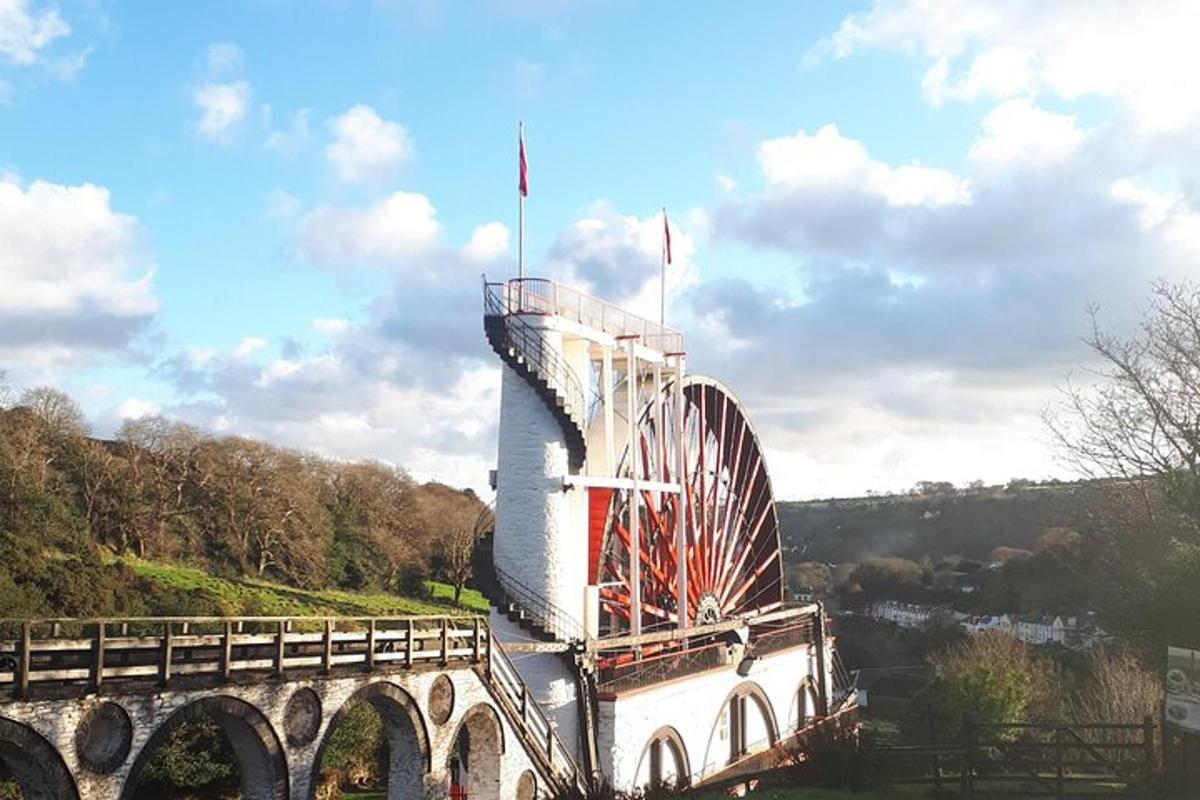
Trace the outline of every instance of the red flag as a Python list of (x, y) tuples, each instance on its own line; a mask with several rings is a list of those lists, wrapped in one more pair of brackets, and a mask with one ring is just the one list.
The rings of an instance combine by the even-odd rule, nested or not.
[(665, 242), (665, 250), (666, 264), (672, 264), (671, 245), (671, 237), (668, 218), (664, 207), (663, 213)]
[(523, 125), (520, 129), (519, 138), (519, 191), (522, 197), (528, 197), (528, 166), (523, 135)]

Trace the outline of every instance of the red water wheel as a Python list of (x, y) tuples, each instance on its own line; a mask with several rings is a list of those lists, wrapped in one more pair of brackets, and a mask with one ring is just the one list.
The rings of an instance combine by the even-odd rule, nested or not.
[[(689, 626), (777, 608), (782, 604), (782, 568), (778, 521), (768, 473), (757, 436), (739, 403), (726, 388), (709, 378), (685, 377), (679, 409), (673, 386), (664, 387), (660, 403), (649, 402), (642, 409), (635, 434), (635, 454), (622, 453), (618, 474), (629, 478), (635, 457), (639, 480), (675, 483), (679, 451), (682, 447), (684, 494), (638, 489), (638, 529), (642, 630), (647, 631), (677, 625), (681, 601), (677, 576), (679, 558), (686, 558), (686, 606)], [(604, 634), (628, 632), (633, 611), (630, 566), (632, 490), (616, 490), (610, 506), (597, 567)], [(684, 553), (679, 552), (679, 526), (686, 534)], [(673, 433), (680, 413), (683, 424), (682, 436)]]

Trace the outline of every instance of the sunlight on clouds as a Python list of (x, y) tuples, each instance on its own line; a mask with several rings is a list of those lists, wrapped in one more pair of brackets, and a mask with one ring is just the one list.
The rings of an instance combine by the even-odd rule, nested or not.
[(302, 218), (298, 227), (297, 246), (300, 255), (311, 262), (330, 267), (341, 267), (367, 262), (399, 265), (412, 256), (428, 252), (436, 246), (440, 232), (434, 206), (425, 195), (406, 192), (395, 192), (365, 208), (320, 206)]
[(39, 11), (32, 10), (27, 0), (0, 0), (0, 54), (13, 63), (25, 66), (35, 63), (39, 58), (40, 52), (57, 39), (69, 35), (72, 29), (62, 18), (57, 9), (51, 5)]
[(967, 158), (982, 166), (992, 168), (1040, 168), (1062, 161), (1074, 154), (1084, 140), (1085, 134), (1077, 125), (1074, 115), (1053, 113), (1037, 108), (1028, 98), (1014, 98), (1001, 103), (986, 116), (983, 122), (983, 134), (970, 148)]
[(197, 88), (193, 96), (194, 103), (201, 112), (201, 116), (197, 123), (197, 130), (204, 137), (214, 141), (225, 141), (231, 133), (233, 128), (245, 118), (251, 89), (244, 80), (231, 83), (215, 84), (206, 84)]
[(334, 139), (325, 147), (326, 158), (340, 179), (347, 182), (358, 182), (390, 171), (413, 158), (413, 144), (406, 129), (398, 123), (382, 119), (373, 108), (359, 103), (327, 123)]
[(1200, 72), (1200, 48), (1195, 47), (1195, 32), (1200, 29), (1200, 4), (1187, 0), (1043, 3), (1032, 0), (876, 0), (868, 11), (848, 16), (836, 32), (816, 49), (843, 58), (865, 50), (880, 49), (920, 55), (930, 62), (922, 85), (928, 100), (936, 105), (947, 100), (1002, 99), (1043, 89), (1069, 101), (1089, 95), (1116, 98), (1124, 104), (1139, 135), (1150, 136), (1184, 133), (1200, 125), (1200, 96), (1185, 77)]
[(803, 187), (808, 189), (862, 187), (881, 197), (891, 206), (942, 205), (964, 204), (970, 201), (970, 187), (966, 181), (945, 170), (910, 164), (894, 167), (870, 158), (864, 146), (857, 140), (842, 136), (835, 124), (827, 124), (811, 136), (802, 130), (791, 136), (767, 140), (759, 146), (759, 160), (764, 176), (771, 185), (786, 188)]

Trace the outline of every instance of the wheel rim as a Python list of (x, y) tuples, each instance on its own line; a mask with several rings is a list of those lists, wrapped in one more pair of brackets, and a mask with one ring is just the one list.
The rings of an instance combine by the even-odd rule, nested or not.
[[(739, 403), (725, 387), (710, 379), (686, 377), (682, 386), (684, 503), (681, 508), (678, 494), (639, 490), (640, 576), (643, 630), (678, 624), (678, 526), (686, 530), (687, 615), (690, 626), (770, 610), (782, 605), (782, 574), (778, 524), (769, 477), (756, 434)], [(613, 491), (595, 577), (601, 588), (602, 627), (609, 635), (629, 630), (632, 612), (629, 567), (631, 489)], [(675, 483), (678, 442), (658, 431), (673, 431), (676, 414), (674, 386), (664, 386), (660, 404), (648, 402), (639, 415), (634, 441), (640, 480)], [(618, 475), (630, 476), (631, 461), (627, 446), (619, 462)]]

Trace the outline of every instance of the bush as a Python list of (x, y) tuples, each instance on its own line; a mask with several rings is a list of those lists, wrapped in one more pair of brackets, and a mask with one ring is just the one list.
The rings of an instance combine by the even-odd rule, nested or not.
[(880, 784), (883, 779), (883, 763), (876, 749), (873, 735), (847, 726), (826, 725), (818, 728), (802, 738), (794, 754), (796, 765), (793, 769), (795, 782), (800, 785), (813, 785), (836, 789), (845, 789), (855, 792)]
[(940, 727), (955, 736), (966, 719), (987, 723), (1023, 721), (1035, 718), (1034, 710), (1053, 716), (1059, 705), (1059, 693), (1053, 691), (1053, 671), (1047, 663), (1036, 656), (1030, 646), (1000, 632), (988, 631), (951, 647), (931, 657), (936, 676), (930, 688), (932, 703), (943, 723)]

